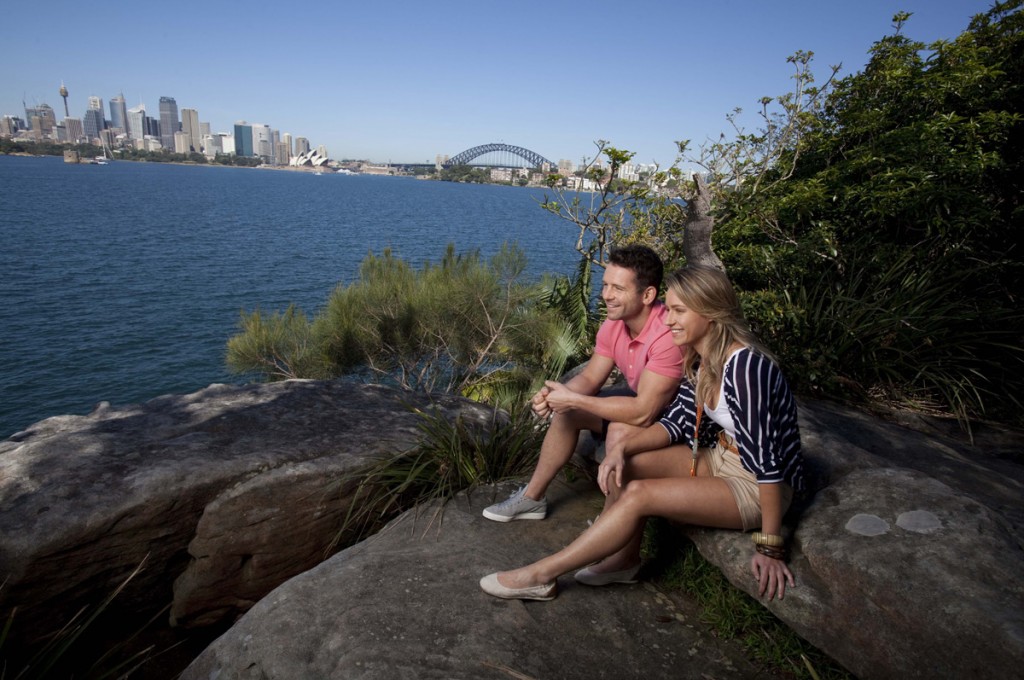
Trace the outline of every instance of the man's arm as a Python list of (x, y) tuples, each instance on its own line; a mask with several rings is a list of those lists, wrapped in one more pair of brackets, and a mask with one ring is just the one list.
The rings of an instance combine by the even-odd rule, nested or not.
[(644, 369), (638, 384), (636, 397), (614, 396), (603, 397), (580, 393), (570, 388), (570, 384), (563, 385), (549, 381), (547, 385), (551, 390), (547, 396), (547, 404), (556, 412), (562, 412), (574, 409), (584, 410), (605, 420), (625, 423), (640, 427), (650, 425), (669, 402), (678, 387), (679, 379), (667, 377)]

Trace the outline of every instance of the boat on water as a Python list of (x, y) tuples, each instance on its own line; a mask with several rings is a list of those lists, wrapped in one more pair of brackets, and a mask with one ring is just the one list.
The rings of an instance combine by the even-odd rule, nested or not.
[(108, 165), (113, 159), (113, 158), (105, 141), (103, 143), (103, 154), (95, 156), (94, 158), (89, 161), (89, 164), (98, 165)]

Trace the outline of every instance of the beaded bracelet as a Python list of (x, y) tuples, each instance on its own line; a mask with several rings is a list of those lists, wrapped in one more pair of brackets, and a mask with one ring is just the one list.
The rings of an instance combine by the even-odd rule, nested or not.
[(788, 555), (787, 551), (783, 548), (774, 547), (756, 543), (755, 548), (757, 552), (770, 558), (783, 561), (787, 560)]
[(752, 541), (756, 544), (774, 547), (785, 547), (785, 539), (782, 535), (768, 534), (757, 531), (752, 533)]

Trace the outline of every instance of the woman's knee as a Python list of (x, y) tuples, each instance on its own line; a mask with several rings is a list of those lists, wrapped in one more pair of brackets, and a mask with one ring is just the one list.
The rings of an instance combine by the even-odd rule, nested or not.
[(622, 510), (638, 516), (646, 515), (646, 511), (652, 497), (649, 480), (641, 479), (635, 479), (627, 482), (619, 492), (618, 496), (615, 500), (615, 504), (623, 506)]

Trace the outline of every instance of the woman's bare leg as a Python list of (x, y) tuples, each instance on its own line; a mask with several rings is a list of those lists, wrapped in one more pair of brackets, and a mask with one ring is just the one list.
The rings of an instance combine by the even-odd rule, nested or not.
[(626, 486), (618, 500), (610, 505), (594, 524), (567, 547), (558, 552), (519, 569), (498, 573), (499, 582), (506, 587), (517, 588), (542, 585), (553, 581), (560, 575), (587, 565), (620, 551), (628, 547), (647, 516), (661, 516), (683, 523), (714, 527), (742, 529), (742, 520), (731, 491), (723, 480), (712, 477), (686, 477), (681, 478), (640, 479), (632, 481)]
[[(605, 513), (618, 500), (629, 481), (637, 479), (680, 478), (689, 476), (690, 453), (686, 447), (674, 446), (635, 455), (628, 459), (625, 474), (624, 487), (618, 487), (612, 484), (605, 500)], [(606, 557), (591, 568), (596, 573), (623, 571), (639, 564), (645, 522), (641, 522), (628, 543), (621, 549)], [(699, 474), (706, 477), (710, 474), (706, 465), (702, 459)]]

